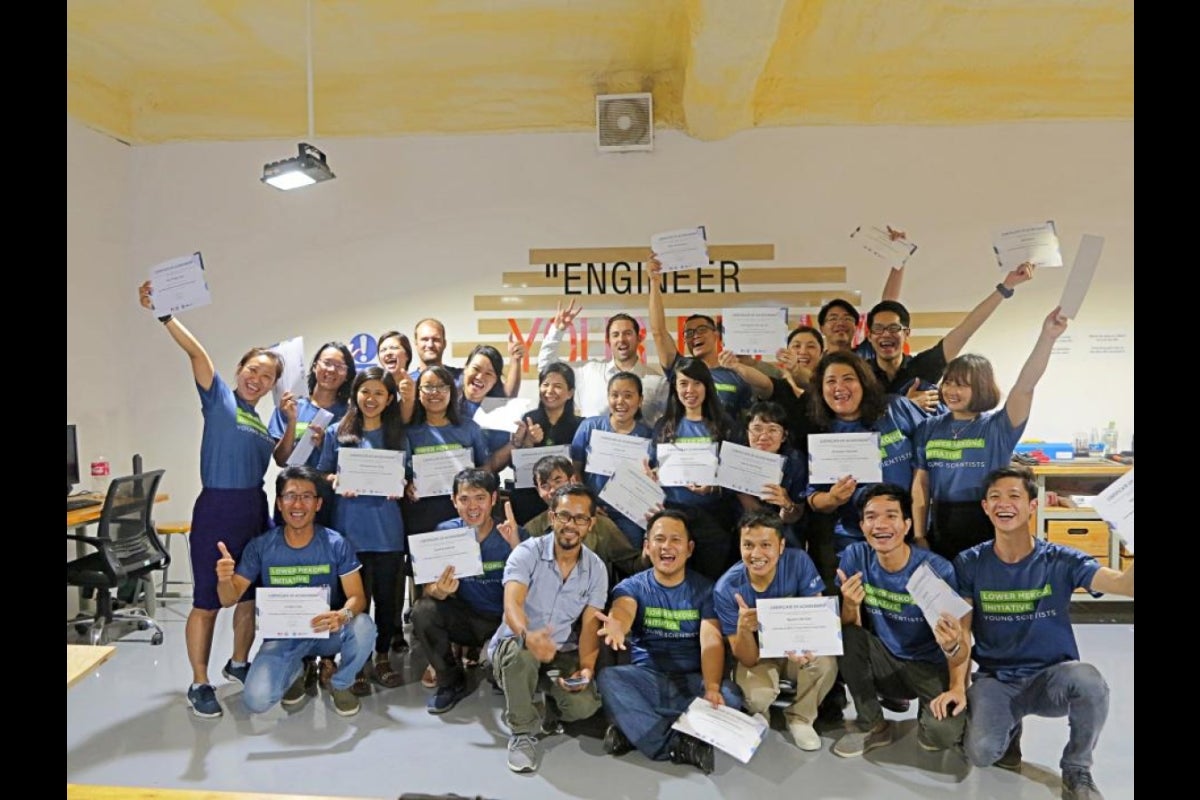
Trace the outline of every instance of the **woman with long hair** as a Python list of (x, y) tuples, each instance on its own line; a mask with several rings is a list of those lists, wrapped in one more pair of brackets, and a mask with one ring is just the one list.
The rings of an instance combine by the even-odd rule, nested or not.
[[(476, 412), (483, 404), (485, 398), (508, 398), (506, 390), (501, 380), (504, 365), (502, 356), (496, 348), (490, 345), (477, 345), (471, 350), (457, 384), (459, 416), (466, 420), (472, 420)], [(497, 473), (508, 464), (512, 445), (510, 432), (502, 430), (484, 429), (484, 433), (491, 455), (491, 462), (484, 467)]]
[[(582, 420), (576, 413), (574, 401), (575, 387), (575, 371), (564, 362), (551, 362), (542, 369), (539, 375), (539, 403), (537, 408), (525, 414), (511, 438), (513, 449), (535, 448), (570, 445)], [(545, 510), (545, 504), (535, 488), (515, 488), (511, 495), (513, 511), (518, 524), (522, 525)]]

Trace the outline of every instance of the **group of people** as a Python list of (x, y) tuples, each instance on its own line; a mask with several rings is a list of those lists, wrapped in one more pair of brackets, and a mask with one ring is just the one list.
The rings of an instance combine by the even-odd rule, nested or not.
[[(1038, 494), (1029, 474), (1009, 463), (1029, 417), (1033, 392), (1068, 321), (1051, 310), (1004, 405), (988, 359), (963, 351), (971, 335), (1034, 273), (1030, 263), (1012, 271), (932, 349), (908, 354), (909, 312), (898, 299), (903, 268), (891, 270), (881, 301), (866, 314), (866, 340), (854, 346), (859, 311), (840, 298), (820, 308), (817, 326), (792, 329), (773, 367), (722, 349), (722, 326), (709, 315), (693, 314), (683, 322), (683, 349), (667, 328), (657, 261), (650, 258), (649, 325), (658, 363), (643, 358), (638, 319), (616, 313), (604, 327), (611, 356), (572, 365), (562, 360), (559, 344), (581, 308), (561, 304), (539, 352), (538, 406), (512, 431), (484, 430), (472, 419), (486, 397), (516, 396), (524, 349), (512, 341), (508, 373), (499, 350), (478, 345), (461, 369), (443, 364), (445, 326), (431, 318), (415, 325), (416, 354), (407, 335), (390, 330), (378, 338), (379, 365), (356, 369), (350, 349), (338, 341), (321, 346), (309, 366), (307, 398), (284, 392), (268, 425), (254, 408), (283, 372), (279, 355), (257, 347), (240, 359), (233, 388), (221, 379), (201, 344), (171, 315), (159, 318), (190, 359), (204, 417), (200, 493), (192, 516), (193, 608), (186, 627), (194, 678), (187, 699), (198, 716), (222, 715), (207, 671), (217, 610), (234, 606), (234, 651), (221, 674), (243, 683), (250, 710), (303, 702), (319, 679), (339, 714), (357, 713), (361, 695), (402, 682), (389, 654), (405, 647), (403, 615), (408, 537), (439, 529), (470, 527), (481, 548), (483, 575), (458, 577), (450, 567), (410, 598), (412, 632), (428, 659), (429, 713), (445, 713), (469, 694), (465, 668), (482, 660), (505, 703), (511, 769), (536, 771), (543, 714), (533, 702), (540, 687), (548, 695), (547, 711), (567, 722), (606, 713), (605, 751), (616, 756), (636, 748), (646, 756), (712, 769), (712, 746), (670, 728), (694, 698), (764, 714), (787, 691), (784, 718), (797, 748), (818, 750), (817, 718), (841, 714), (848, 688), (858, 720), (832, 749), (850, 758), (893, 741), (883, 709), (903, 710), (918, 700), (918, 743), (929, 751), (960, 747), (975, 766), (1019, 767), (1023, 715), (1069, 716), (1072, 736), (1062, 759), (1063, 797), (1097, 797), (1090, 758), (1107, 710), (1107, 688), (1098, 672), (1080, 663), (1067, 612), (1074, 589), (1133, 595), (1133, 575), (1029, 534)], [(669, 446), (739, 444), (780, 455), (782, 478), (751, 494), (709, 485), (663, 486), (665, 501), (645, 519), (631, 519), (600, 498), (612, 474), (589, 464), (596, 432), (639, 439), (651, 478)], [(784, 658), (759, 657), (758, 599), (839, 595), (845, 650), (840, 657), (793, 651)], [(329, 586), (330, 611), (311, 621), (328, 638), (265, 640), (252, 663), (254, 587), (299, 584)], [(808, 473), (808, 436), (852, 432), (878, 433), (883, 481), (812, 482)], [(347, 446), (406, 452), (406, 491), (394, 497), (360, 496), (337, 488), (338, 452)], [(928, 625), (905, 584), (925, 563), (974, 607), (970, 614)], [(515, 490), (502, 504), (497, 474), (511, 463), (513, 449), (560, 446), (533, 467), (534, 489)], [(464, 459), (449, 495), (424, 491), (420, 455), (454, 450)], [(315, 446), (306, 466), (285, 466), (276, 479), (274, 526), (262, 482), (271, 458), (282, 467), (304, 436)], [(142, 284), (141, 304), (153, 309), (152, 286)]]

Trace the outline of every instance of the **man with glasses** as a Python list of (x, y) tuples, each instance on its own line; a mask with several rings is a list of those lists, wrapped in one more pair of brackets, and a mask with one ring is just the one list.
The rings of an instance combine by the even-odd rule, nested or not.
[(560, 487), (551, 498), (552, 535), (526, 540), (516, 547), (504, 567), (504, 621), (490, 642), (488, 654), (495, 679), (504, 692), (506, 707), (504, 718), (511, 732), (508, 747), (508, 768), (517, 773), (537, 771), (539, 754), (536, 736), (542, 729), (542, 718), (532, 699), (542, 681), (565, 722), (590, 718), (601, 706), (593, 681), (599, 646), (598, 631), (607, 593), (607, 572), (601, 559), (582, 543), (595, 520), (596, 498), (590, 489), (578, 483)]
[[(234, 606), (250, 586), (258, 582), (259, 613), (263, 612), (264, 598), (272, 589), (322, 588), (330, 608), (315, 615), (310, 621), (312, 636), (265, 637), (244, 681), (243, 701), (250, 713), (263, 713), (281, 701), (284, 706), (296, 706), (306, 698), (304, 657), (340, 658), (340, 666), (330, 680), (333, 710), (341, 716), (352, 716), (360, 711), (360, 701), (349, 689), (373, 650), (377, 631), (369, 615), (362, 612), (368, 604), (360, 572), (361, 566), (350, 543), (341, 534), (313, 522), (322, 502), (316, 490), (322, 474), (307, 466), (289, 466), (280, 471), (276, 481), (276, 500), (285, 524), (250, 540), (237, 563), (222, 541), (217, 544), (220, 556), (216, 563), (217, 592), (223, 607)], [(346, 598), (340, 609), (332, 609), (335, 594)]]

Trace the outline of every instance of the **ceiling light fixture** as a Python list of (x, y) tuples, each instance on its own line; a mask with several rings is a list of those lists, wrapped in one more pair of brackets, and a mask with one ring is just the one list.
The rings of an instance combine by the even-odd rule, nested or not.
[[(281, 190), (289, 190), (328, 180), (336, 177), (329, 167), (324, 153), (313, 145), (303, 142), (298, 145), (299, 154), (294, 157), (265, 164), (261, 181)], [(312, 40), (312, 0), (307, 0), (306, 7), (307, 12), (306, 29), (307, 82), (308, 139), (314, 138)]]

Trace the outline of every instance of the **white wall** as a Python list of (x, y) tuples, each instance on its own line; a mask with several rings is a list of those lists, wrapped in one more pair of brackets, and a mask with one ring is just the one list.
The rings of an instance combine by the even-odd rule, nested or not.
[[(318, 140), (338, 179), (306, 190), (280, 193), (259, 183), (262, 163), (294, 154), (296, 141), (124, 147), (68, 121), (68, 327), (68, 420), (79, 422), (84, 461), (102, 450), (120, 470), (135, 450), (168, 471), (163, 485), (174, 497), (159, 518), (187, 518), (198, 488), (199, 405), (184, 356), (154, 320), (137, 307), (135, 287), (154, 263), (200, 248), (216, 302), (185, 317), (226, 377), (247, 347), (302, 334), (308, 346), (396, 326), (410, 332), (415, 319), (432, 313), (446, 321), (451, 339), (477, 339), (473, 294), (500, 293), (500, 272), (528, 269), (528, 248), (638, 245), (659, 231), (703, 222), (715, 243), (774, 242), (780, 266), (847, 265), (849, 285), (864, 292), (863, 311), (877, 298), (885, 270), (855, 250), (847, 235), (859, 224), (893, 224), (921, 247), (909, 266), (903, 297), (914, 311), (967, 310), (1001, 278), (990, 250), (992, 228), (1053, 217), (1069, 263), (1082, 232), (1108, 239), (1092, 291), (1071, 334), (1133, 326), (1133, 123), (1012, 124), (969, 127), (768, 129), (706, 144), (669, 131), (657, 136), (653, 154), (600, 155), (589, 134), (423, 137), (380, 140)], [(1069, 440), (1073, 431), (1115, 420), (1128, 448), (1133, 420), (1132, 352), (1127, 357), (1055, 357), (1038, 391), (1027, 436)], [(1067, 270), (1045, 270), (1004, 304), (968, 347), (991, 358), (1004, 388), (1012, 384), (1045, 315), (1057, 302)], [(600, 313), (596, 298), (582, 302)]]

